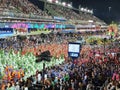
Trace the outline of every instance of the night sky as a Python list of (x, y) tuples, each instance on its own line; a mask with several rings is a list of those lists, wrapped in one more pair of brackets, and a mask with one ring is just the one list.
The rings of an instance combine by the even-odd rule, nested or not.
[(105, 22), (109, 24), (110, 23), (113, 21), (119, 23), (120, 21), (120, 0), (69, 0), (73, 2), (73, 6), (77, 8), (78, 8), (79, 5), (81, 5), (81, 7), (88, 7), (89, 9), (93, 9), (94, 13), (94, 15), (105, 21)]

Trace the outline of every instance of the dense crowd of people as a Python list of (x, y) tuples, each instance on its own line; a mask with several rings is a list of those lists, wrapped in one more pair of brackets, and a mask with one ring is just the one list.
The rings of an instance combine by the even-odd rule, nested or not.
[(55, 13), (59, 13), (57, 14), (66, 18), (66, 19), (70, 19), (79, 18), (79, 20), (81, 16), (73, 11), (69, 8), (64, 8), (66, 7), (56, 5), (48, 4), (47, 3), (47, 7), (52, 10), (54, 10)]
[[(13, 6), (17, 8), (21, 11), (27, 14), (35, 14), (43, 16), (47, 16), (47, 14), (41, 10), (36, 6), (31, 3), (27, 0), (21, 0), (23, 1), (19, 0), (10, 0), (12, 1), (5, 0), (4, 3), (7, 4), (6, 2), (9, 2), (9, 5)], [(29, 8), (28, 9), (28, 7), (29, 7)]]
[(2, 2), (1, 0), (0, 14), (4, 16), (4, 15), (7, 16), (16, 17), (20, 17), (25, 18), (23, 17), (30, 18), (42, 18), (42, 16), (47, 17), (45, 18), (50, 18), (50, 16), (48, 16), (46, 12), (43, 11), (39, 8), (30, 2), (31, 1), (25, 0), (21, 0), (23, 1), (18, 0), (14, 0), (8, 1), (9, 0), (5, 0)]
[[(57, 5), (50, 4), (46, 4), (48, 5), (46, 6), (48, 10), (50, 10), (51, 11), (52, 9), (52, 12), (49, 12), (55, 16), (59, 16), (64, 17), (67, 19), (78, 20), (90, 20), (102, 22), (101, 20), (100, 20), (96, 17), (91, 14), (83, 12), (80, 12), (76, 10), (74, 10), (70, 8), (65, 7)], [(53, 10), (54, 10), (55, 11), (53, 11)]]
[[(110, 61), (103, 64), (94, 63), (90, 62), (84, 63), (82, 65), (74, 64), (70, 61), (67, 61), (62, 64), (57, 66), (49, 67), (44, 70), (44, 81), (43, 79), (42, 74), (43, 76), (42, 71), (36, 71), (36, 74), (28, 78), (27, 79), (26, 81), (22, 79), (15, 84), (8, 83), (8, 86), (6, 86), (7, 90), (16, 90), (15, 88), (17, 88), (17, 90), (25, 90), (42, 90), (43, 87), (44, 89), (45, 90), (119, 90), (120, 88), (120, 78), (119, 70), (120, 66), (115, 64), (116, 63), (110, 62)], [(44, 85), (43, 86), (43, 81), (44, 83)]]
[[(44, 70), (44, 76), (42, 71), (36, 70), (36, 74), (30, 77), (26, 80), (25, 81), (22, 77), (18, 81), (11, 83), (10, 81), (6, 84), (2, 84), (2, 90), (4, 90), (4, 88), (7, 88), (7, 90), (15, 90), (15, 88), (20, 88), (16, 90), (21, 90), (30, 90), (36, 90), (42, 88), (46, 90), (94, 90), (119, 90), (120, 86), (120, 76), (119, 72), (120, 68), (119, 57), (117, 53), (120, 52), (119, 45), (113, 43), (112, 45), (107, 45), (105, 49), (106, 52), (104, 54), (104, 48), (102, 47), (95, 47), (88, 45), (84, 45), (82, 48), (81, 53), (81, 57), (72, 61), (72, 59), (67, 57), (67, 44), (70, 39), (76, 40), (75, 39), (79, 40), (82, 39), (81, 35), (79, 36), (73, 35), (67, 34), (69, 35), (62, 34), (64, 35), (57, 34), (59, 35), (53, 34), (46, 35), (42, 34), (43, 35), (31, 36), (26, 37), (28, 38), (23, 39), (19, 36), (20, 37), (13, 37), (8, 39), (4, 39), (4, 40), (0, 42), (0, 46), (2, 50), (3, 49), (7, 52), (11, 49), (12, 49), (16, 51), (23, 49), (22, 50), (30, 48), (33, 48), (39, 45), (40, 45), (39, 49), (35, 48), (42, 52), (45, 50), (50, 50), (53, 56), (54, 55), (60, 55), (61, 51), (65, 55), (66, 55), (64, 63), (56, 66), (48, 67)], [(33, 51), (33, 53), (35, 53), (36, 54), (37, 53)], [(60, 52), (56, 52), (59, 51), (60, 49)]]
[(52, 16), (65, 17), (66, 19), (79, 20), (91, 20), (101, 22), (103, 23), (103, 21), (102, 21), (96, 17), (91, 14), (83, 12), (80, 12), (76, 10), (77, 11), (70, 9), (72, 8), (69, 8), (57, 5), (54, 4), (54, 5), (47, 3), (46, 8), (48, 10), (44, 11), (43, 11), (32, 3), (30, 1), (26, 0), (14, 0), (8, 1), (10, 0), (3, 0), (5, 1), (1, 1), (0, 14), (2, 16), (20, 17), (31, 18), (39, 18), (39, 19), (44, 17), (45, 18), (51, 18), (51, 14)]
[(105, 32), (98, 32), (100, 33), (96, 32), (95, 33), (93, 32), (88, 32), (90, 33), (86, 32), (82, 32), (84, 33), (77, 33), (71, 34), (73, 33), (69, 33), (63, 34), (65, 33), (61, 33), (53, 34), (55, 33), (45, 34), (36, 35), (24, 36), (19, 36), (19, 35), (17, 36), (4, 39), (1, 39), (0, 46), (0, 48), (5, 50), (14, 49), (16, 51), (21, 49), (22, 47), (23, 49), (29, 47), (27, 48), (31, 47), (29, 48), (34, 48), (39, 45), (42, 44), (44, 45), (44, 43), (48, 44), (52, 44), (58, 42), (56, 43), (61, 44), (67, 40), (67, 41), (76, 40), (80, 40), (85, 39), (81, 37), (83, 36), (84, 37), (89, 37), (91, 35), (99, 35), (99, 33), (101, 34)]
[[(36, 69), (36, 73), (25, 80), (24, 77), (25, 73), (23, 69), (17, 70), (13, 70), (13, 67), (11, 66), (6, 65), (4, 72), (8, 75), (8, 76), (1, 78), (0, 83), (0, 89), (3, 90), (120, 90), (120, 50), (119, 43), (113, 42), (112, 42), (108, 45), (104, 46), (85, 44), (87, 43), (82, 44), (82, 48), (80, 53), (80, 57), (76, 58), (72, 58), (68, 56), (68, 43), (74, 41), (81, 41), (85, 38), (89, 37), (91, 35), (93, 35), (93, 32), (89, 33), (89, 35), (88, 36), (88, 32), (81, 33), (73, 34), (72, 33), (66, 34), (59, 34), (61, 33), (53, 34), (55, 33), (37, 35), (25, 36), (16, 36), (8, 38), (2, 39), (0, 39), (0, 50), (4, 50), (5, 55), (12, 50), (17, 54), (18, 51), (21, 51), (21, 54), (24, 55), (29, 52), (32, 52), (35, 56), (39, 55), (43, 52), (49, 50), (52, 56), (54, 56), (59, 59), (60, 55), (64, 55), (64, 57), (65, 61), (61, 64), (50, 67), (47, 67), (41, 71)], [(6, 10), (3, 8), (13, 6), (12, 8), (17, 9), (23, 13), (21, 16), (25, 14), (32, 15), (48, 16), (46, 13), (35, 6), (27, 0), (1, 0), (0, 3), (1, 6), (0, 11), (1, 13), (4, 9), (6, 12), (3, 14), (7, 14), (7, 9)], [(63, 16), (68, 19), (88, 20), (92, 19), (93, 20), (98, 20), (97, 18), (90, 14), (85, 13), (81, 12), (80, 14), (76, 12), (69, 8), (62, 7), (57, 5), (47, 4), (47, 8), (48, 8), (55, 11), (54, 12), (58, 15)], [(98, 32), (95, 32), (94, 35), (98, 35)], [(6, 78), (7, 82), (5, 80)], [(8, 13), (11, 14), (13, 13)]]

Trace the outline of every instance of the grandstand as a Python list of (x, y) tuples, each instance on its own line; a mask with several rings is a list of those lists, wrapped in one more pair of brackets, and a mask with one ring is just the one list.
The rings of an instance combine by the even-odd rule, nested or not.
[[(66, 7), (58, 4), (52, 3), (46, 2), (48, 1), (36, 0), (12, 0), (10, 1), (6, 0), (3, 2), (1, 2), (3, 7), (0, 8), (3, 10), (5, 11), (3, 12), (6, 12), (8, 16), (19, 13), (19, 14), (21, 13), (22, 14), (21, 17), (23, 16), (24, 17), (25, 15), (31, 18), (32, 16), (37, 17), (42, 16), (46, 17), (46, 16), (50, 17), (50, 16), (54, 17), (55, 16), (59, 17), (63, 17), (67, 19), (67, 20), (72, 19), (73, 21), (76, 20), (81, 20), (85, 21), (88, 20), (92, 20), (96, 22), (102, 22), (102, 21), (93, 15), (94, 14), (84, 12), (72, 7), (70, 8), (71, 7)], [(7, 11), (5, 10), (6, 8), (6, 6), (8, 10)], [(10, 11), (12, 8), (12, 12)], [(4, 11), (0, 11), (2, 12)]]
[[(11, 7), (11, 6), (15, 8), (15, 10), (16, 8), (15, 13), (17, 9), (18, 12), (23, 12), (24, 14), (37, 15), (44, 16), (48, 16), (45, 12), (41, 10), (37, 7), (27, 0), (12, 0), (10, 1), (6, 0), (1, 4), (7, 7)], [(28, 7), (29, 7), (29, 8), (28, 9)]]
[[(7, 0), (3, 1), (5, 2), (1, 2), (0, 13), (1, 18), (8, 18), (6, 17), (12, 18), (10, 17), (15, 18), (17, 19), (18, 17), (19, 21), (22, 17), (23, 18), (29, 19), (27, 18), (34, 19), (39, 19), (43, 18), (46, 19), (44, 18), (51, 19), (51, 17), (50, 17), (43, 11), (34, 5), (30, 2), (26, 0), (23, 0), (21, 4), (21, 1), (19, 0), (13, 0), (9, 1), (9, 5), (7, 2)], [(29, 7), (31, 8), (28, 8)]]
[[(116, 85), (113, 86), (120, 89), (118, 86), (120, 79), (120, 75), (118, 72), (120, 68), (119, 53), (120, 51), (119, 46), (119, 42), (118, 44), (114, 42), (114, 39), (110, 38), (106, 39), (105, 31), (107, 30), (107, 26), (103, 21), (96, 17), (95, 17), (93, 13), (86, 12), (67, 5), (63, 6), (63, 5), (55, 2), (57, 0), (49, 0), (54, 2), (48, 2), (47, 0), (0, 0), (0, 90), (61, 90), (78, 90), (88, 90), (88, 86), (92, 86), (89, 90), (102, 90), (109, 85), (108, 79), (111, 78), (111, 80), (116, 81)], [(79, 42), (80, 46), (80, 54), (78, 58), (74, 58), (70, 57), (68, 53), (69, 49), (69, 42)], [(72, 48), (74, 51), (75, 49), (73, 46)], [(72, 45), (76, 47), (78, 45)], [(6, 37), (11, 36), (8, 38)]]
[[(1, 24), (0, 24), (2, 28), (8, 27), (11, 28), (17, 23), (27, 26), (26, 28), (29, 30), (32, 28), (32, 30), (34, 29), (48, 29), (53, 31), (60, 30), (62, 31), (67, 30), (69, 32), (74, 31), (74, 32), (78, 30), (82, 28), (78, 27), (80, 28), (78, 29), (77, 26), (82, 25), (84, 28), (84, 25), (88, 25), (89, 26), (88, 28), (89, 30), (87, 31), (90, 31), (92, 27), (91, 28), (91, 22), (89, 22), (90, 20), (94, 22), (92, 24), (96, 26), (95, 27), (100, 25), (102, 26), (106, 26), (105, 23), (96, 17), (91, 13), (88, 13), (80, 10), (73, 7), (64, 6), (60, 4), (48, 2), (43, 0), (15, 0), (7, 1), (9, 0), (5, 0), (3, 1), (5, 2), (1, 1), (0, 13), (1, 19), (0, 17)], [(17, 27), (17, 29), (20, 28), (22, 27)], [(12, 22), (11, 24), (9, 23)], [(43, 26), (41, 25), (45, 25)], [(40, 27), (42, 26), (42, 28)], [(15, 27), (14, 29), (16, 29)], [(25, 24), (22, 24), (23, 23)], [(3, 25), (5, 26), (2, 26)]]

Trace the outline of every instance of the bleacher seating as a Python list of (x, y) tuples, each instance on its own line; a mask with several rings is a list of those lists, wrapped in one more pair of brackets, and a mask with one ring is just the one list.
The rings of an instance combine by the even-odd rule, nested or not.
[(85, 21), (92, 20), (96, 22), (102, 22), (103, 24), (103, 21), (96, 17), (92, 14), (83, 12), (78, 10), (73, 9), (75, 8), (70, 8), (64, 7), (60, 5), (55, 4), (47, 3), (46, 8), (46, 12), (50, 15), (55, 16), (64, 17), (69, 20), (71, 19), (72, 20), (81, 20)]
[(34, 18), (32, 19), (38, 18), (36, 19), (45, 18), (51, 18), (51, 16), (54, 16), (63, 17), (70, 21), (67, 22), (72, 23), (76, 23), (76, 20), (80, 20), (85, 21), (92, 20), (96, 22), (100, 22), (103, 23), (103, 21), (102, 21), (96, 17), (92, 14), (83, 12), (78, 10), (73, 9), (75, 8), (70, 8), (64, 7), (60, 5), (48, 3), (44, 2), (47, 4), (43, 7), (45, 8), (44, 10), (46, 11), (44, 11), (39, 7), (41, 6), (35, 5), (36, 4), (30, 1), (32, 0), (9, 0), (11, 1), (7, 0), (4, 0), (4, 2), (1, 1), (0, 14), (0, 16), (4, 16), (8, 17), (6, 16), (21, 18)]
[(40, 18), (44, 16), (46, 18), (50, 18), (47, 14), (47, 13), (43, 11), (33, 4), (27, 0), (21, 0), (23, 1), (19, 0), (10, 0), (8, 4), (8, 1), (6, 0), (3, 2), (1, 2), (0, 13), (1, 16), (7, 16), (14, 17), (18, 17), (25, 18), (23, 17), (32, 18)]
[[(50, 10), (50, 12), (53, 16), (58, 15), (58, 16), (62, 16), (68, 19), (76, 19), (81, 17), (71, 9), (70, 8), (66, 8), (62, 6), (60, 6), (53, 4), (49, 4), (49, 3), (46, 5), (46, 9), (49, 10)], [(53, 13), (52, 14), (52, 12), (53, 12)]]

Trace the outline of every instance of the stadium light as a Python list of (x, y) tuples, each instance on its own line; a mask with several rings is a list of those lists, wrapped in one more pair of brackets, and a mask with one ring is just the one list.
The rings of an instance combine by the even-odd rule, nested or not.
[(90, 10), (90, 13), (93, 14), (93, 10)]
[(87, 9), (85, 7), (84, 11), (87, 12)]
[(81, 8), (81, 11), (87, 12), (88, 11), (87, 8)]
[(83, 9), (85, 8), (81, 8), (81, 11), (85, 10)]
[(90, 13), (90, 10), (88, 8), (87, 12)]
[(92, 23), (94, 21), (92, 20), (88, 20), (89, 23)]
[(86, 8), (82, 8), (84, 9), (82, 10), (86, 12), (88, 10)]
[(66, 5), (69, 7), (72, 7), (72, 5), (70, 4)]
[(62, 5), (65, 6), (66, 4), (66, 2), (62, 2)]
[(93, 10), (92, 10), (85, 8), (84, 8), (80, 6), (81, 7), (79, 7), (81, 11), (93, 14)]
[(60, 3), (58, 2), (60, 1), (56, 0), (55, 3)]
[(47, 0), (47, 1), (52, 3), (52, 0)]

